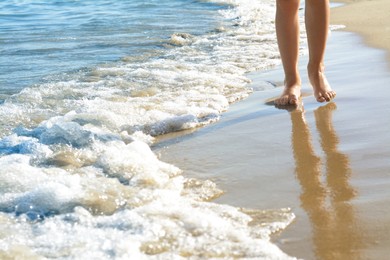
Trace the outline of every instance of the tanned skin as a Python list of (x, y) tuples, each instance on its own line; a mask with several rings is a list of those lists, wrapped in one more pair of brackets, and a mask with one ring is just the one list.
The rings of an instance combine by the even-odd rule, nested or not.
[[(301, 79), (298, 68), (299, 44), (300, 33), (299, 28), (299, 20), (298, 13), (300, 0), (276, 0), (277, 4), (276, 15), (275, 21), (278, 44), (285, 75), (284, 84), (284, 89), (280, 97), (274, 101), (276, 106), (286, 106), (290, 105), (297, 106), (301, 95)], [(329, 0), (306, 0), (305, 5), (305, 22), (309, 51), (309, 62), (307, 67), (308, 77), (314, 91), (314, 96), (318, 102), (328, 102), (335, 98), (336, 92), (332, 90), (328, 82), (324, 73), (324, 57), (328, 32), (330, 12), (329, 5)]]

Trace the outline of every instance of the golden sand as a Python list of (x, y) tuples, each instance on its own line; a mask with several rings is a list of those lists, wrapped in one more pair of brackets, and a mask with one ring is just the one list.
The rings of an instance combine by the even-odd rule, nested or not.
[[(356, 32), (364, 36), (366, 43), (374, 47), (385, 49), (390, 52), (390, 0), (338, 0), (332, 2), (342, 2), (346, 4), (340, 7), (332, 8), (331, 15), (331, 24), (342, 24), (346, 26), (345, 30)], [(388, 53), (388, 57), (390, 60), (390, 56)]]

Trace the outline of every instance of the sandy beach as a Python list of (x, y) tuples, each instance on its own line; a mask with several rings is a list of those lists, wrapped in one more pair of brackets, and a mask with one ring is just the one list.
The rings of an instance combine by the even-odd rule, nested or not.
[[(303, 108), (293, 111), (279, 110), (267, 104), (267, 100), (280, 95), (284, 73), (280, 67), (264, 72), (257, 72), (250, 75), (254, 92), (249, 98), (233, 105), (216, 124), (197, 130), (163, 138), (153, 147), (163, 161), (173, 163), (182, 169), (186, 176), (213, 180), (225, 193), (215, 201), (245, 208), (268, 209), (288, 208), (296, 215), (296, 219), (286, 230), (274, 236), (275, 243), (289, 255), (305, 259), (388, 259), (390, 240), (390, 198), (390, 109), (387, 102), (390, 98), (389, 44), (388, 21), (390, 2), (386, 0), (346, 0), (347, 5), (332, 9), (332, 24), (346, 24), (346, 29), (342, 31), (333, 31), (329, 37), (326, 62), (328, 80), (337, 92), (336, 101), (326, 104), (316, 103), (307, 80), (303, 82)], [(302, 57), (300, 63), (301, 74), (305, 75), (307, 57)]]
[[(356, 32), (364, 36), (364, 41), (368, 44), (375, 47), (383, 49), (390, 50), (390, 25), (389, 21), (390, 13), (390, 3), (386, 0), (342, 0), (333, 2), (341, 2), (346, 4), (342, 6), (332, 9), (331, 20), (332, 24), (342, 24), (346, 26), (345, 30)], [(389, 52), (386, 57), (390, 58)]]

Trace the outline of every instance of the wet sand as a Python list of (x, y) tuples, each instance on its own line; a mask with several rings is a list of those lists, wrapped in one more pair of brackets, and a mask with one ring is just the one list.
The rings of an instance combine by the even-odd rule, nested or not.
[[(307, 81), (303, 82), (304, 99), (302, 109), (292, 111), (280, 110), (266, 104), (268, 100), (279, 95), (282, 87), (283, 73), (281, 68), (251, 74), (255, 91), (249, 98), (232, 106), (219, 122), (196, 131), (179, 134), (175, 137), (168, 137), (154, 147), (163, 161), (170, 162), (183, 169), (186, 176), (213, 180), (226, 193), (214, 201), (247, 208), (268, 209), (291, 208), (297, 219), (285, 230), (274, 237), (275, 243), (289, 255), (305, 259), (387, 259), (390, 251), (390, 159), (390, 75), (386, 51), (365, 46), (363, 37), (353, 33), (335, 31), (329, 37), (326, 61), (328, 79), (337, 93), (336, 101), (328, 104), (318, 104), (311, 94), (312, 90)], [(300, 68), (304, 76), (307, 57), (301, 57)]]

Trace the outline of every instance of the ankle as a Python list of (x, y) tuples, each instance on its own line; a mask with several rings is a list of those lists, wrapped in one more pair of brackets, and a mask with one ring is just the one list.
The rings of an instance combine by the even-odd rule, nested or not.
[(288, 78), (286, 77), (284, 81), (284, 83), (285, 87), (289, 88), (294, 87), (301, 86), (301, 80), (298, 76), (298, 78)]
[(325, 69), (325, 67), (323, 63), (322, 62), (318, 63), (317, 61), (317, 63), (309, 62), (307, 66), (307, 70), (309, 74), (316, 73), (324, 73)]
[(300, 75), (298, 69), (297, 69), (294, 71), (286, 72), (285, 70), (285, 75), (284, 84), (286, 87), (291, 86), (297, 85), (301, 85), (301, 80)]

